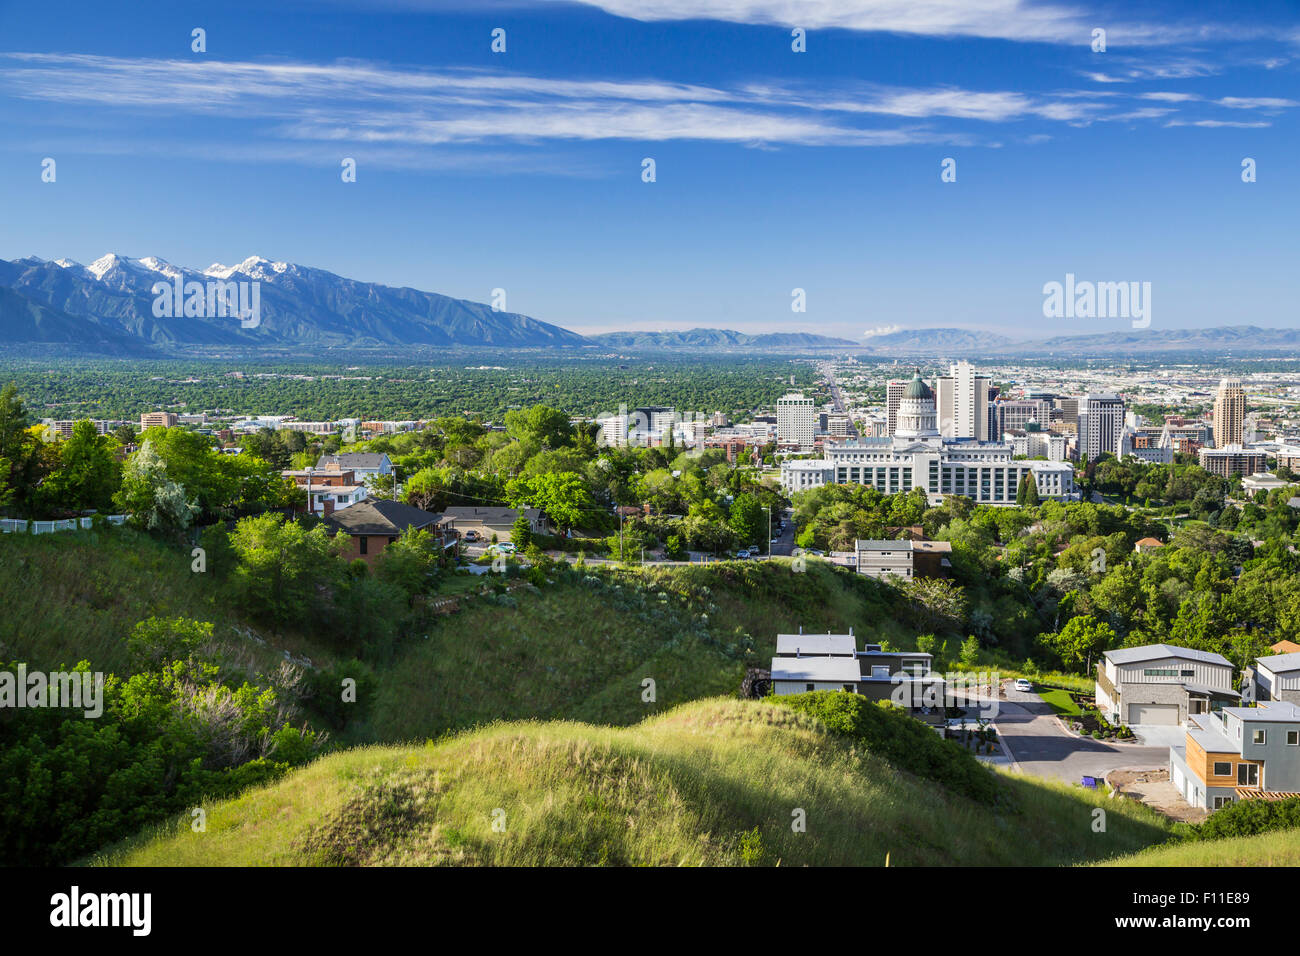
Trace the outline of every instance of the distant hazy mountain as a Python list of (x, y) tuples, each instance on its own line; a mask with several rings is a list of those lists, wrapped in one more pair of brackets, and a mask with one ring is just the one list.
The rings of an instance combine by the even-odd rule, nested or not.
[(591, 340), (605, 346), (624, 349), (733, 348), (761, 349), (796, 348), (854, 347), (858, 344), (851, 340), (804, 333), (772, 333), (751, 335), (732, 330), (697, 328), (683, 331), (639, 332), (616, 332), (588, 336)]
[(1259, 351), (1285, 349), (1300, 349), (1300, 329), (1275, 329), (1252, 326), (1231, 326), (1200, 329), (1132, 329), (1127, 331), (1058, 337), (1025, 343), (1035, 350), (1070, 352), (1124, 351), (1139, 354), (1145, 351), (1216, 351), (1235, 350)]
[(975, 330), (945, 328), (909, 330), (869, 337), (863, 341), (865, 350), (884, 354), (1001, 355), (1052, 353), (1071, 355), (1118, 353), (1140, 355), (1146, 352), (1184, 351), (1193, 352), (1300, 350), (1300, 329), (1269, 329), (1252, 326), (1233, 326), (1202, 329), (1142, 329), (1051, 337), (1046, 339), (1013, 339), (1006, 336)]
[(998, 351), (1014, 346), (1013, 340), (1003, 336), (976, 330), (953, 328), (931, 328), (900, 331), (867, 337), (862, 344), (864, 348), (872, 351), (922, 353), (936, 352), (951, 353), (974, 353)]
[[(397, 288), (347, 279), (322, 270), (252, 256), (235, 266), (214, 265), (201, 272), (176, 266), (154, 257), (136, 259), (110, 254), (86, 266), (64, 259), (49, 262), (35, 257), (0, 263), (0, 285), (52, 312), (42, 319), (15, 319), (9, 342), (50, 341), (49, 336), (61, 334), (68, 343), (85, 342), (85, 335), (119, 335), (142, 346), (155, 345), (488, 346), (521, 347), (590, 345), (581, 335), (519, 314), (493, 311), (488, 305), (408, 288)], [(183, 282), (259, 282), (260, 324), (246, 328), (234, 317), (154, 317), (155, 283), (173, 283), (178, 278)], [(56, 316), (57, 312), (73, 320), (71, 325)]]

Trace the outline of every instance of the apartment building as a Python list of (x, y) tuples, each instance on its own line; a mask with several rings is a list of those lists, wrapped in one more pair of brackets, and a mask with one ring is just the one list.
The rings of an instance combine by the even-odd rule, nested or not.
[(1213, 431), (1214, 443), (1217, 448), (1222, 448), (1232, 445), (1242, 445), (1244, 441), (1244, 427), (1246, 411), (1245, 391), (1241, 381), (1234, 378), (1225, 378), (1221, 381), (1214, 403), (1214, 422)]
[(1266, 451), (1247, 449), (1238, 444), (1219, 448), (1201, 448), (1198, 453), (1199, 466), (1211, 473), (1225, 478), (1234, 475), (1250, 475), (1267, 470), (1268, 457)]
[(1300, 796), (1300, 706), (1286, 701), (1270, 701), (1251, 707), (1228, 707), (1216, 712), (1193, 715), (1188, 718), (1184, 746), (1170, 748), (1170, 780), (1191, 805), (1213, 811), (1238, 800), (1273, 799)]
[(993, 434), (997, 426), (991, 427), (989, 414), (991, 381), (990, 376), (978, 374), (967, 360), (950, 365), (949, 374), (938, 378), (935, 393), (939, 432), (942, 437), (987, 440), (998, 437)]
[(809, 450), (813, 448), (817, 427), (817, 417), (814, 400), (800, 393), (787, 393), (776, 402), (777, 434), (778, 442), (788, 442), (796, 445), (802, 450)]
[(1125, 420), (1123, 400), (1114, 394), (1088, 394), (1081, 399), (1078, 415), (1078, 451), (1080, 456), (1087, 455), (1090, 461), (1096, 460), (1101, 454), (1106, 453), (1117, 456), (1121, 453), (1121, 443)]
[(146, 429), (158, 427), (167, 428), (175, 427), (178, 422), (178, 416), (174, 413), (163, 411), (142, 414), (140, 421), (140, 428), (142, 431)]

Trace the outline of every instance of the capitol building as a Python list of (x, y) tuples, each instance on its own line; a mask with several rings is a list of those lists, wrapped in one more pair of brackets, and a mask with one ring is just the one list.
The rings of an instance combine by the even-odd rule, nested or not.
[(1011, 443), (940, 437), (934, 393), (917, 372), (905, 389), (899, 405), (895, 433), (892, 437), (866, 438), (827, 447), (824, 459), (786, 461), (781, 464), (781, 484), (789, 494), (827, 484), (867, 484), (886, 494), (906, 493), (916, 488), (924, 489), (930, 505), (940, 504), (947, 495), (961, 495), (983, 505), (1014, 505), (1023, 476), (1032, 475), (1041, 499), (1071, 500), (1077, 497), (1073, 467), (1068, 462), (1015, 460)]

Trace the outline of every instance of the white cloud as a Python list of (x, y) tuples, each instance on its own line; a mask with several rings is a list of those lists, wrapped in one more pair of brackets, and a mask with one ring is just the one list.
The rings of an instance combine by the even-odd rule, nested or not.
[(1273, 97), (1224, 97), (1214, 101), (1218, 105), (1229, 108), (1242, 109), (1273, 109), (1288, 108), (1298, 106), (1300, 102), (1288, 99)]

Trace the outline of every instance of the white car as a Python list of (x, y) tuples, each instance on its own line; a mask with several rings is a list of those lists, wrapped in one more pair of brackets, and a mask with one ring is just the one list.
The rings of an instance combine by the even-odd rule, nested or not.
[(1031, 682), (1023, 677), (1015, 680), (1015, 690), (1023, 692), (1032, 692), (1033, 686)]
[(750, 553), (747, 549), (744, 549), (737, 551), (736, 556), (737, 559), (746, 559), (750, 558)]

